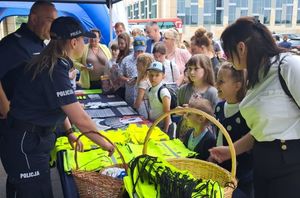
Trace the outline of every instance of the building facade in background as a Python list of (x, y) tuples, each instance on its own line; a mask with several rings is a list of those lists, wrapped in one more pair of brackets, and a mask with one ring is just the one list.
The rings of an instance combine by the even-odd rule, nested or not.
[(272, 32), (281, 33), (300, 33), (300, 0), (125, 0), (126, 10), (127, 8), (128, 19), (151, 18), (170, 18), (177, 17), (182, 19), (183, 25), (183, 39), (189, 39), (197, 28), (200, 26), (204, 26), (209, 31), (215, 32), (215, 37), (219, 37), (224, 28), (241, 16), (255, 16), (263, 23), (268, 26)]

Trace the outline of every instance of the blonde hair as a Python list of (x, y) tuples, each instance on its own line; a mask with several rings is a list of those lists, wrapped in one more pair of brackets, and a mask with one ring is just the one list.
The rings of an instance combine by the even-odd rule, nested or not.
[(147, 70), (150, 65), (154, 60), (153, 56), (151, 54), (145, 53), (144, 54), (140, 54), (137, 58), (137, 66), (138, 68), (140, 64), (142, 66), (138, 71), (137, 83), (139, 83), (139, 82), (147, 77)]
[(33, 70), (33, 73), (32, 80), (36, 78), (38, 74), (45, 70), (49, 70), (49, 74), (52, 79), (52, 74), (55, 66), (59, 58), (68, 58), (66, 48), (67, 42), (70, 40), (51, 40), (44, 50), (41, 53), (41, 54), (31, 60), (27, 66), (27, 70)]
[(178, 31), (177, 31), (174, 29), (171, 28), (167, 30), (166, 31), (164, 34), (164, 35), (169, 34), (172, 38), (173, 39), (174, 39), (176, 47), (179, 47), (180, 38), (179, 35)]

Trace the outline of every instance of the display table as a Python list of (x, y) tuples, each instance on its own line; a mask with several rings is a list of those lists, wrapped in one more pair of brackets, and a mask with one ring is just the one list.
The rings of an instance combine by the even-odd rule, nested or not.
[[(150, 125), (152, 124), (141, 117), (119, 97), (115, 95), (103, 95), (98, 91), (81, 92), (77, 93), (78, 100), (83, 104), (86, 111), (92, 118), (95, 122), (101, 134), (107, 137), (113, 142), (114, 142), (124, 156), (126, 163), (127, 163), (134, 158), (142, 154), (143, 143)], [(60, 176), (63, 192), (65, 198), (74, 198), (79, 197), (77, 191), (75, 183), (70, 171), (76, 167), (74, 164), (74, 152), (69, 145), (66, 137), (61, 137), (57, 139), (55, 150), (57, 158), (56, 163)], [(157, 127), (152, 134), (149, 143), (149, 155), (159, 156), (165, 158), (190, 157), (196, 154), (195, 153), (186, 149), (182, 142), (178, 140), (169, 140), (168, 135), (163, 132)], [(107, 157), (107, 153), (85, 137), (83, 137), (85, 152), (79, 153), (78, 158), (81, 169), (86, 170), (91, 170), (96, 171), (100, 170), (104, 167), (120, 163), (121, 161), (119, 156), (115, 153), (112, 157)]]

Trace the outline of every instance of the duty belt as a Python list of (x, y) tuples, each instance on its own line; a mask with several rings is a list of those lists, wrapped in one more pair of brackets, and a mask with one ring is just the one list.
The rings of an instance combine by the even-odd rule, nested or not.
[(8, 126), (15, 129), (22, 130), (24, 131), (25, 129), (27, 132), (40, 133), (47, 133), (54, 132), (56, 128), (57, 127), (51, 126), (41, 126), (37, 125), (24, 121), (17, 119), (10, 115), (8, 115), (7, 120)]

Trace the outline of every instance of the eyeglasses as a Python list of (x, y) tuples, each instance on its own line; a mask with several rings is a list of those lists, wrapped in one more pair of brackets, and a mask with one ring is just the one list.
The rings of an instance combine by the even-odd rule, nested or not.
[(173, 38), (164, 37), (165, 40), (173, 40)]

